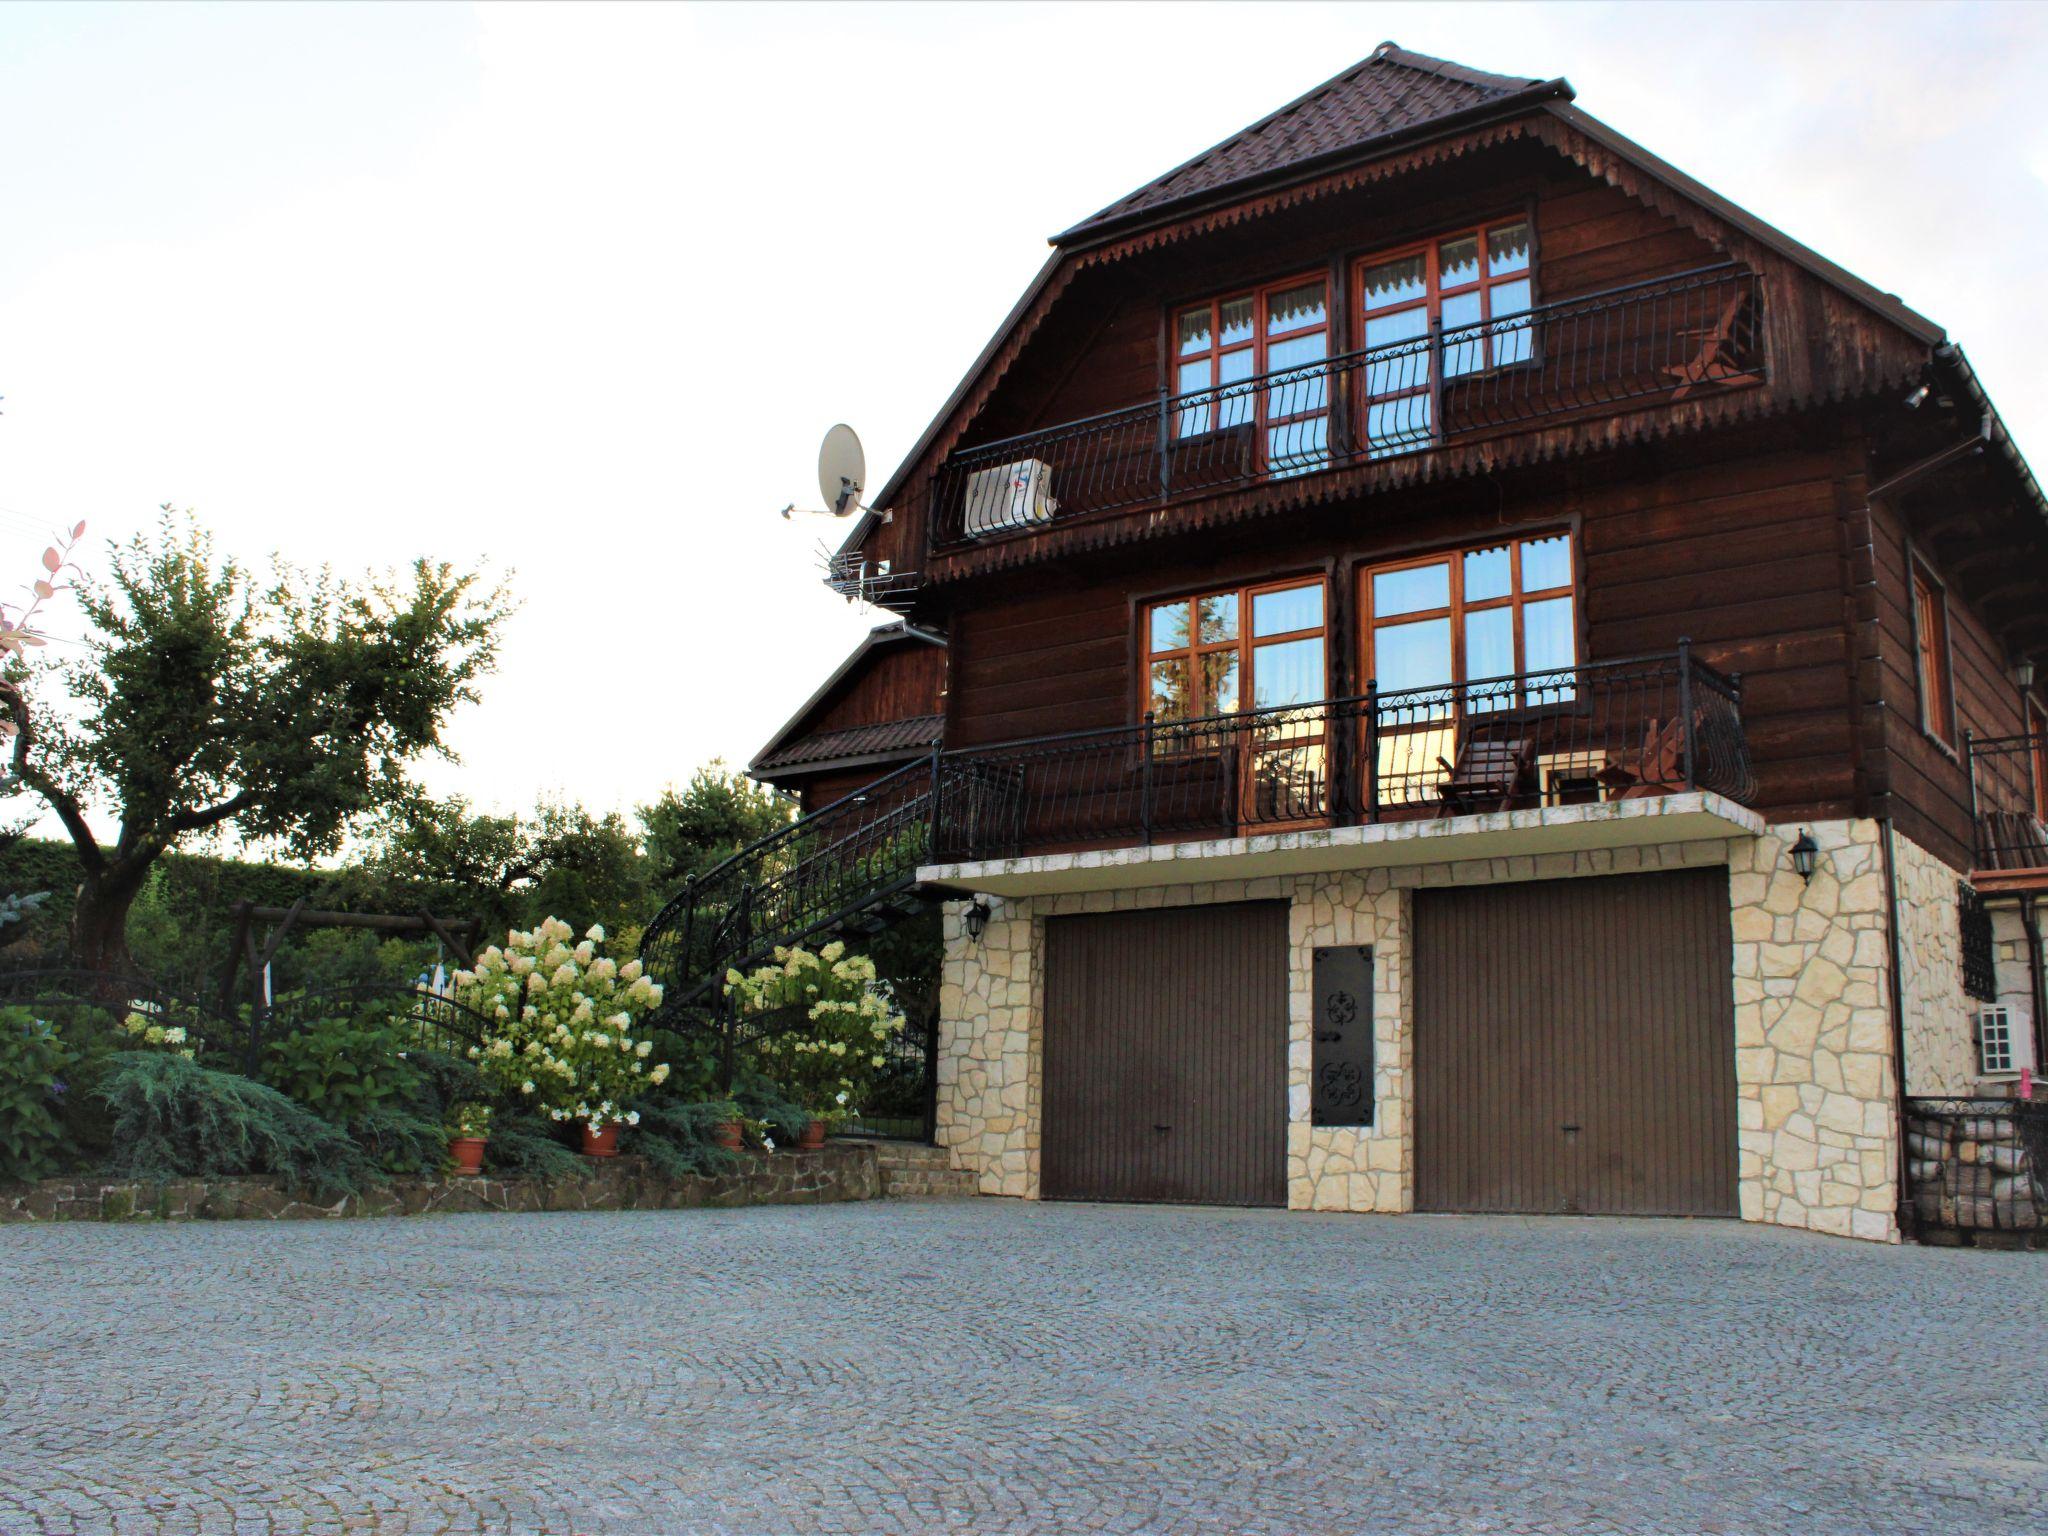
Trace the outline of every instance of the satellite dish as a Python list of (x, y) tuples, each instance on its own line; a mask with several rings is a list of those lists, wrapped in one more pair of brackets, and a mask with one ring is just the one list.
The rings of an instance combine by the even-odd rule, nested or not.
[(859, 438), (851, 427), (841, 423), (830, 428), (824, 438), (819, 455), (819, 480), (821, 495), (827, 510), (837, 517), (844, 517), (861, 508), (860, 500), (865, 478), (865, 457)]

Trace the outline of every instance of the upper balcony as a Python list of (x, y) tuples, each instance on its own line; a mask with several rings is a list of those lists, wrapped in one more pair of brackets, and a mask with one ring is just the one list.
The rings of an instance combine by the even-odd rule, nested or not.
[(957, 451), (938, 468), (931, 489), (931, 539), (934, 550), (962, 549), (1070, 523), (1152, 510), (1210, 495), (1268, 486), (1624, 411), (1653, 408), (1765, 381), (1767, 374), (1762, 282), (1749, 268), (1723, 264), (1552, 303), (1473, 325), (1445, 328), (1435, 319), (1411, 337), (1132, 406)]
[(1976, 844), (1972, 884), (1982, 893), (2048, 892), (2048, 730), (1995, 738), (1965, 736)]

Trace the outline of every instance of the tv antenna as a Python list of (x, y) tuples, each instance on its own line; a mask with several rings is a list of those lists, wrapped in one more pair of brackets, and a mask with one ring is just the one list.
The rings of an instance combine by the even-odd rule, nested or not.
[[(856, 512), (869, 510), (861, 501), (865, 477), (865, 457), (859, 438), (850, 426), (840, 422), (829, 429), (820, 447), (818, 463), (819, 485), (823, 507), (807, 511), (842, 519)], [(786, 521), (799, 509), (793, 503), (782, 509), (781, 515)]]

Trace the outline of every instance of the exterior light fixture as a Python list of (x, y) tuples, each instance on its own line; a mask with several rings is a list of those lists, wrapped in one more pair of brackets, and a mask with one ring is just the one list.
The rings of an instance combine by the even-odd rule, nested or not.
[(1800, 835), (1789, 851), (1793, 866), (1804, 882), (1810, 883), (1816, 868), (1819, 847), (1812, 835), (1810, 829), (1802, 828)]
[(2036, 669), (2034, 661), (2030, 658), (2023, 658), (2014, 662), (2008, 672), (2013, 683), (2023, 691), (2031, 688), (2035, 682)]
[(968, 907), (963, 916), (965, 930), (970, 939), (978, 942), (981, 938), (991, 915), (991, 909), (985, 901), (978, 899)]

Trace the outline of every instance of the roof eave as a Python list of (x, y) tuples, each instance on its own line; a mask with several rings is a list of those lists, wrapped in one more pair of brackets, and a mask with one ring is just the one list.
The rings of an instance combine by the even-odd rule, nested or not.
[(874, 650), (883, 646), (912, 641), (944, 647), (948, 644), (944, 637), (902, 620), (872, 629), (814, 693), (792, 714), (750, 761), (747, 771), (751, 776), (756, 766), (775, 753), (794, 732), (808, 714), (863, 660)]
[(1521, 115), (1554, 100), (1572, 101), (1575, 93), (1567, 79), (1558, 77), (1500, 97), (1430, 119), (1419, 124), (1334, 149), (1270, 171), (1261, 172), (1111, 218), (1092, 217), (1052, 237), (1050, 243), (1060, 250), (1082, 250), (1161, 224), (1174, 222), (1211, 208), (1241, 201), (1253, 192), (1280, 188), (1352, 163), (1367, 163), (1394, 151), (1498, 119)]

